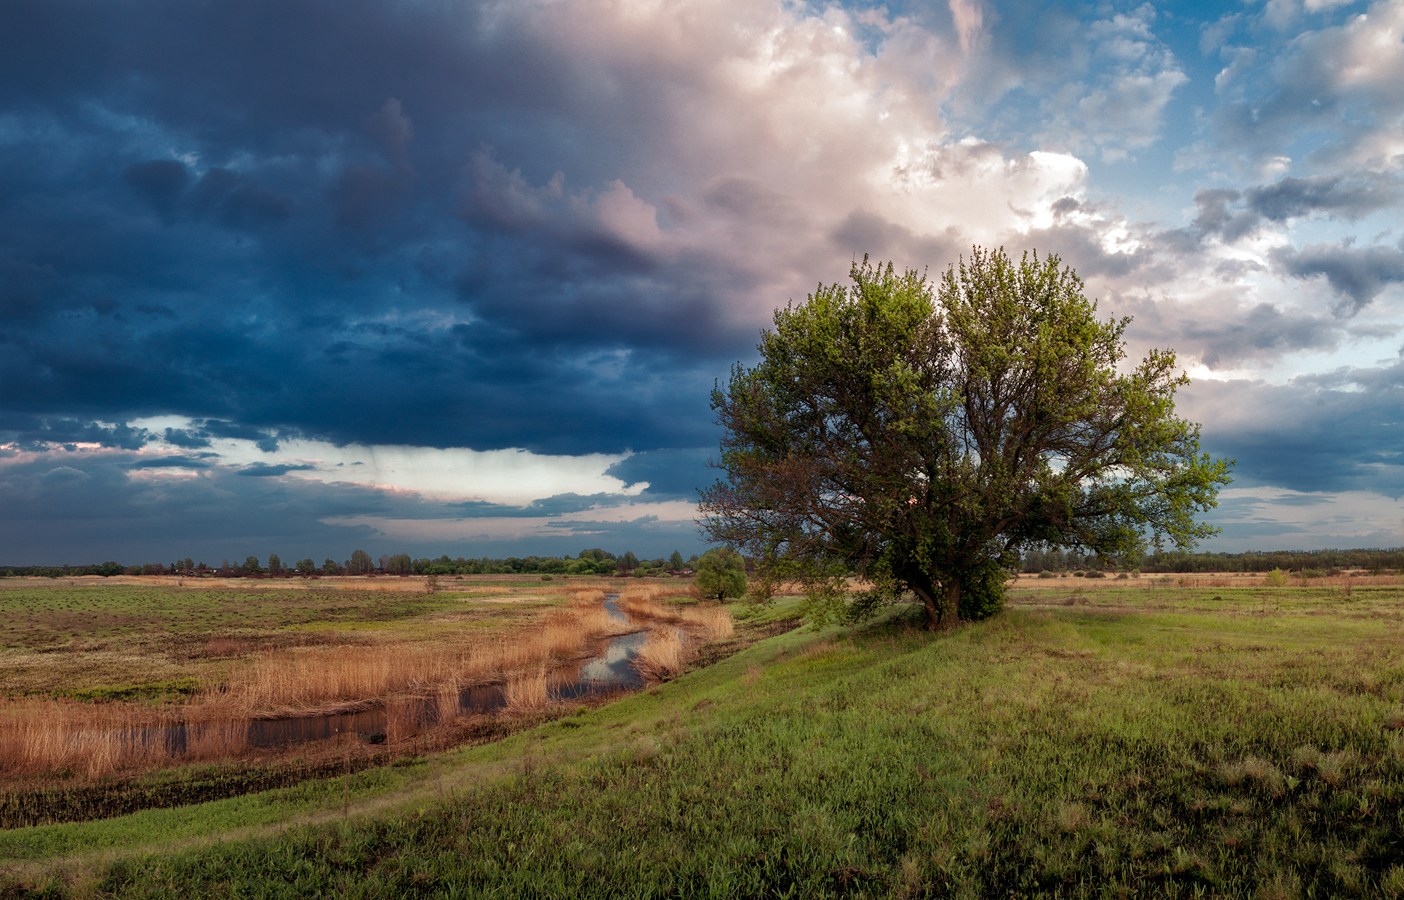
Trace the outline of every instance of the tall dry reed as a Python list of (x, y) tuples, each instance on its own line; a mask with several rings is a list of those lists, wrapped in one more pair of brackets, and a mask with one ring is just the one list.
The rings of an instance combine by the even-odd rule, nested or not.
[(547, 685), (546, 667), (542, 665), (534, 672), (518, 673), (507, 680), (504, 691), (506, 705), (509, 710), (520, 711), (541, 709), (546, 707), (550, 701)]
[(716, 606), (684, 607), (660, 602), (669, 591), (666, 587), (651, 585), (628, 589), (620, 595), (619, 605), (631, 614), (658, 622), (681, 623), (699, 628), (707, 641), (728, 639), (734, 635), (734, 624), (730, 613), (725, 608)]
[(282, 714), (329, 705), (378, 701), (401, 694), (434, 695), (446, 684), (462, 685), (494, 681), (532, 670), (554, 658), (575, 654), (592, 638), (632, 631), (599, 606), (553, 611), (538, 625), (509, 636), (465, 645), (436, 644), (432, 645), (394, 644), (375, 646), (356, 645), (276, 651), (262, 655), (201, 698), (211, 716)]
[(248, 747), (249, 720), (240, 718), (188, 723), (185, 727), (185, 758), (193, 760), (212, 760), (229, 758), (237, 755)]
[(634, 666), (644, 677), (660, 679), (681, 673), (685, 660), (685, 654), (679, 628), (663, 628), (652, 631), (649, 640), (634, 658)]
[(96, 704), (47, 700), (8, 701), (0, 712), (0, 770), (8, 774), (33, 774), (58, 771), (76, 773), (96, 778), (119, 770), (149, 766), (169, 757), (164, 727), (167, 723), (154, 718), (150, 712), (122, 703)]
[(574, 592), (570, 601), (571, 608), (586, 608), (601, 605), (606, 598), (604, 591), (597, 589), (587, 589), (585, 590), (579, 590)]

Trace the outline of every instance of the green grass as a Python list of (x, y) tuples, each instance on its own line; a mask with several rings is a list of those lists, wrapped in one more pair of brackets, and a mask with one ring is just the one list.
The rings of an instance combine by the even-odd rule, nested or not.
[(900, 614), (872, 629), (789, 633), (661, 687), (494, 744), (428, 758), (417, 765), (243, 798), (95, 823), (0, 832), (0, 861), (30, 885), (135, 897), (205, 896), (901, 897), (1404, 897), (1404, 590), (1382, 590), (1348, 600), (1310, 588), (1236, 593), (1134, 586), (1021, 592), (1000, 617), (944, 636), (904, 627)]

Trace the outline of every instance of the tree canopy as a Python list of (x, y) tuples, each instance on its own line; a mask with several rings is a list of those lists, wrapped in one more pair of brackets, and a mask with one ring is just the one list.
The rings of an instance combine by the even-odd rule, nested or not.
[[(1173, 351), (1154, 350), (1133, 368), (1121, 368), (1127, 319), (1100, 321), (1077, 276), (1055, 256), (1026, 255), (1017, 264), (1003, 252), (977, 249), (933, 285), (924, 275), (864, 261), (851, 268), (852, 286), (821, 286), (803, 303), (776, 310), (773, 330), (763, 331), (756, 367), (734, 366), (728, 385), (715, 388), (711, 403), (724, 430), (718, 467), (725, 475), (702, 493), (703, 528), (710, 538), (756, 557), (762, 597), (783, 580), (805, 583), (811, 615), (858, 620), (911, 591), (921, 600), (933, 629), (988, 615), (1002, 604), (1005, 575), (1024, 546), (1076, 547), (1113, 558), (1169, 542), (1186, 549), (1217, 530), (1195, 521), (1196, 513), (1213, 507), (1231, 463), (1200, 453), (1198, 426), (1175, 416), (1174, 394), (1188, 379), (1176, 370)], [(850, 593), (848, 575), (864, 576), (868, 589)]]
[(696, 580), (697, 591), (704, 597), (721, 601), (731, 598), (739, 598), (745, 595), (747, 588), (747, 582), (744, 559), (739, 554), (728, 548), (714, 548), (703, 555), (699, 561)]

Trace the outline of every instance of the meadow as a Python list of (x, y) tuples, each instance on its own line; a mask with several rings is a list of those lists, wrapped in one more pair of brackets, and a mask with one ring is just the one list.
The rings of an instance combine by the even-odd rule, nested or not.
[[(220, 801), (107, 820), (0, 831), (0, 861), (16, 892), (31, 889), (53, 896), (184, 896), (871, 897), (1400, 897), (1404, 891), (1404, 590), (1398, 578), (1196, 578), (1020, 579), (1003, 614), (945, 635), (921, 631), (916, 609), (898, 608), (869, 627), (792, 630), (612, 704), (550, 710), (539, 725), (493, 742)], [(794, 614), (793, 598), (768, 608), (736, 610), (742, 629)]]

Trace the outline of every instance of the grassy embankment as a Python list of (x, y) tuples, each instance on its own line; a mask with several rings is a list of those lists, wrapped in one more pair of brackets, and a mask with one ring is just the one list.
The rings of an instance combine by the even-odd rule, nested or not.
[(1404, 896), (1404, 591), (1397, 583), (1183, 587), (1157, 578), (1130, 582), (1023, 582), (1004, 615), (949, 635), (928, 635), (894, 619), (871, 629), (786, 634), (648, 692), (488, 745), (265, 794), (89, 824), (26, 829), (0, 834), (0, 858), (21, 881), (79, 895), (414, 896), (904, 896), (1271, 897)]
[[(539, 580), (473, 579), (443, 593), (408, 592), (403, 581), (342, 580), (280, 585), (199, 581), (114, 585), (100, 580), (0, 582), (0, 768), (0, 777), (38, 781), (99, 778), (169, 764), (165, 747), (148, 729), (184, 722), (187, 761), (246, 756), (249, 719), (382, 706), (388, 711), (390, 739), (413, 737), (425, 700), (436, 703), (442, 721), (457, 716), (459, 690), (475, 685), (502, 683), (510, 706), (520, 710), (540, 709), (548, 703), (547, 678), (560, 661), (588, 653), (593, 641), (630, 629), (613, 620), (601, 606), (600, 580), (544, 586)], [(645, 605), (670, 586), (634, 583), (628, 586)], [(720, 634), (690, 612), (692, 630)]]

